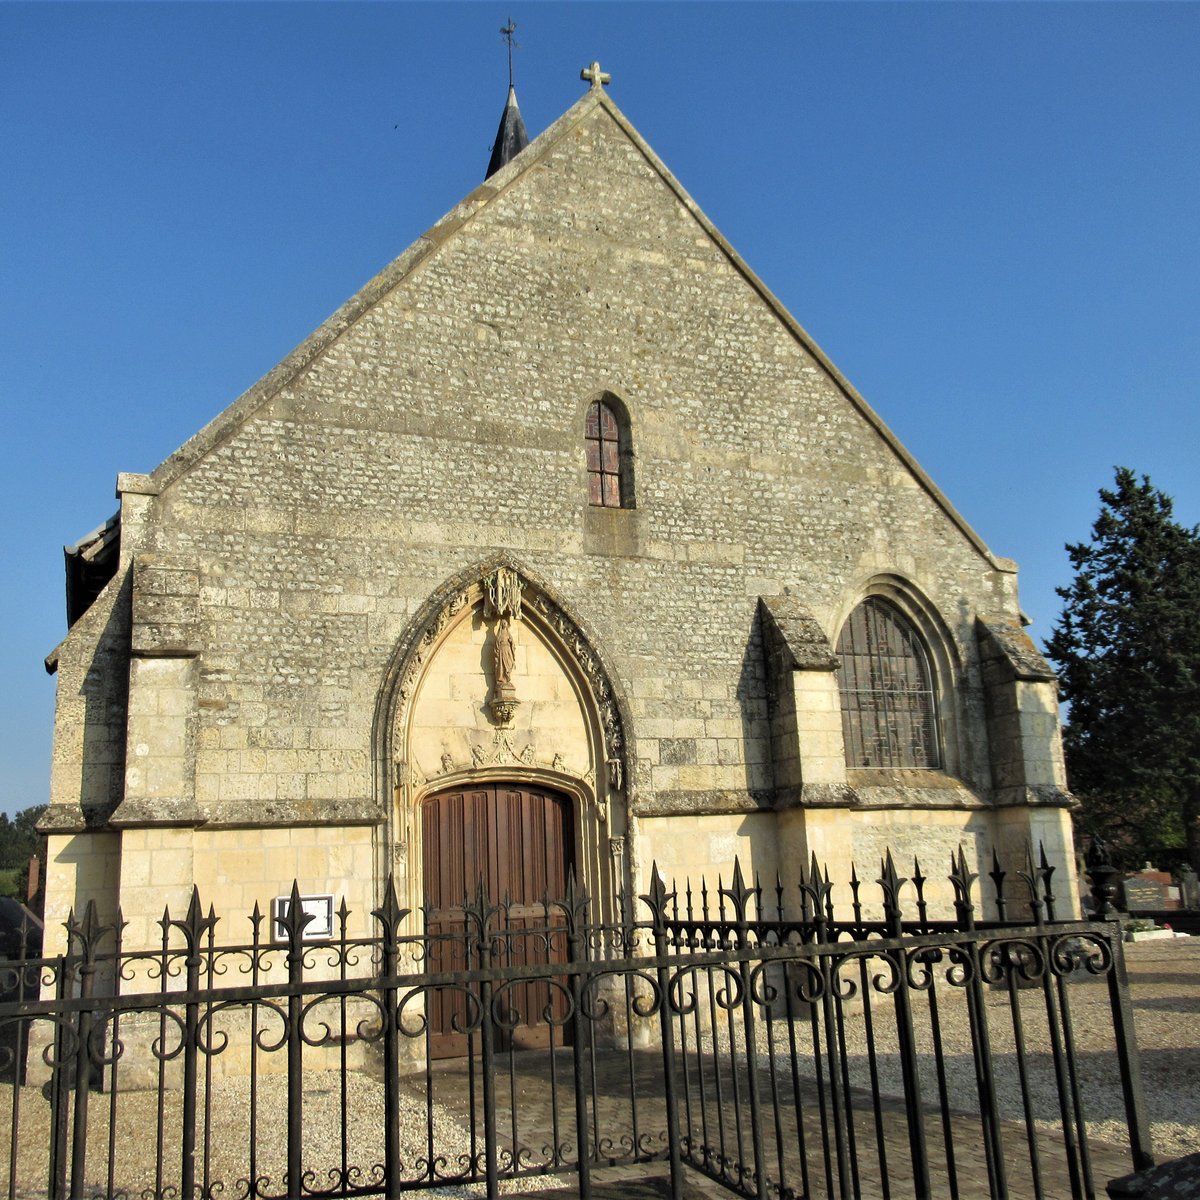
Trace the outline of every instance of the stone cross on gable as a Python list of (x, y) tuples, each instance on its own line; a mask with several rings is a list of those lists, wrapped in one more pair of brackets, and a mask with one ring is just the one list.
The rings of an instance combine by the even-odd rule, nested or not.
[(590, 81), (593, 89), (598, 89), (603, 85), (611, 82), (611, 74), (602, 71), (598, 61), (593, 61), (590, 66), (582, 70), (579, 77), (583, 80)]

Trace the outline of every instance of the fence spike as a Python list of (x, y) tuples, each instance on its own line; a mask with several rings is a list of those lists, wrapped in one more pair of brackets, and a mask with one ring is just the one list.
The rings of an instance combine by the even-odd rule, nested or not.
[(927, 920), (927, 913), (928, 907), (924, 892), (924, 885), (928, 878), (921, 873), (919, 861), (914, 855), (914, 873), (911, 879), (916, 889), (916, 898), (919, 920), (923, 925)]
[(666, 919), (666, 908), (668, 896), (675, 893), (668, 893), (664, 878), (655, 859), (652, 863), (650, 872), (651, 876), (649, 891), (640, 897), (651, 909), (656, 921), (661, 922)]
[(1026, 886), (1031, 914), (1035, 924), (1039, 926), (1043, 924), (1043, 905), (1041, 893), (1039, 874), (1034, 862), (1031, 840), (1027, 839), (1025, 845), (1025, 869), (1017, 873)]
[(886, 848), (880, 879), (877, 881), (883, 890), (885, 915), (897, 930), (902, 917), (902, 912), (900, 900), (900, 892), (907, 879), (898, 875), (890, 848)]
[(1039, 853), (1040, 863), (1038, 868), (1042, 883), (1043, 899), (1045, 906), (1047, 920), (1053, 922), (1055, 918), (1055, 896), (1052, 889), (1052, 878), (1056, 868), (1048, 862), (1045, 850), (1044, 841), (1039, 841)]
[(951, 852), (951, 869), (949, 878), (954, 890), (955, 896), (954, 902), (959, 924), (964, 929), (974, 929), (974, 909), (971, 899), (971, 888), (978, 875), (969, 870), (965, 856), (965, 850), (960, 842), (956, 856)]
[(928, 877), (922, 875), (918, 857), (914, 856), (914, 872), (912, 879), (918, 890), (921, 890)]
[(412, 910), (400, 908), (393, 874), (389, 872), (386, 882), (382, 902), (378, 907), (372, 910), (371, 914), (383, 927), (386, 936), (394, 938), (402, 922)]
[(852, 896), (852, 910), (855, 924), (861, 923), (862, 917), (861, 888), (861, 881), (857, 874), (856, 865), (852, 860), (851, 868), (850, 885)]
[(1007, 919), (1007, 899), (1004, 888), (1007, 874), (1001, 867), (996, 849), (993, 846), (993, 868), (988, 874), (994, 885), (998, 919), (1003, 922)]

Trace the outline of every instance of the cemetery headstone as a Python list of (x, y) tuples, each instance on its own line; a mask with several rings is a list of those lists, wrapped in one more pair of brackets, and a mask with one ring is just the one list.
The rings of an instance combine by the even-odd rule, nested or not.
[(1166, 886), (1162, 880), (1156, 877), (1159, 873), (1142, 872), (1125, 879), (1122, 886), (1124, 895), (1124, 908), (1128, 912), (1163, 910), (1166, 906)]

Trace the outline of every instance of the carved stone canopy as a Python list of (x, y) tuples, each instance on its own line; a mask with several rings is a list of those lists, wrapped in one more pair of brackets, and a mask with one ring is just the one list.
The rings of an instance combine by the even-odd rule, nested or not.
[(484, 580), (485, 606), (484, 616), (488, 619), (509, 617), (513, 620), (521, 620), (522, 594), (526, 585), (517, 572), (507, 567), (499, 567)]

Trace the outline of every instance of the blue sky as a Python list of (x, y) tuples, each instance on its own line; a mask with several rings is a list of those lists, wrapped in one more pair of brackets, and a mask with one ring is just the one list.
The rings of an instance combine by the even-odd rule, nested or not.
[(1046, 637), (1059, 610), (1053, 587), (1070, 579), (1063, 543), (1085, 538), (1115, 463), (1149, 473), (1188, 524), (1200, 521), (1200, 417), (1200, 5), (1196, 4), (514, 4), (0, 4), (0, 398), (9, 502), (0, 604), (0, 810), (14, 811), (47, 798), (54, 686), (41, 661), (65, 634), (62, 549), (112, 514), (117, 471), (149, 471), (258, 378), (481, 179), (505, 95), (506, 63), (498, 29), (510, 12), (517, 23), (516, 86), (530, 134), (541, 131), (580, 95), (579, 69), (596, 57), (613, 76), (611, 95), (726, 236), (881, 415), (995, 552), (1017, 559), (1033, 635)]

